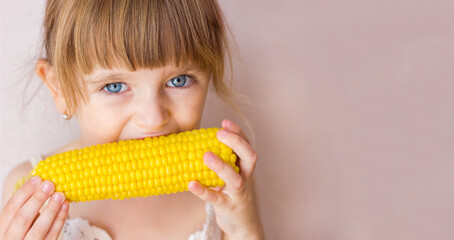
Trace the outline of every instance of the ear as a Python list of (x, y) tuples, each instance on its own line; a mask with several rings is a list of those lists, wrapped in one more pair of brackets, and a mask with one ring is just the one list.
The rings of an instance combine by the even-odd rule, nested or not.
[(64, 97), (63, 96), (60, 84), (51, 65), (45, 60), (44, 59), (40, 59), (36, 64), (35, 69), (35, 71), (38, 76), (45, 84), (49, 90), (53, 97), (55, 105), (58, 111), (62, 114), (68, 114), (67, 111), (66, 102)]

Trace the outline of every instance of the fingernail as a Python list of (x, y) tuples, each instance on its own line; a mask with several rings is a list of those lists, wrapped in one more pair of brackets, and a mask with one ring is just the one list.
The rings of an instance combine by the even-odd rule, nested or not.
[(50, 183), (48, 182), (44, 182), (44, 183), (41, 188), (42, 191), (48, 193), (50, 193), (52, 191), (52, 187)]
[(197, 183), (198, 182), (193, 181), (191, 183), (190, 181), (188, 188), (192, 190), (190, 191), (192, 191), (197, 194), (198, 193), (200, 192), (200, 189)]
[(69, 203), (65, 202), (62, 207), (61, 210), (63, 211), (67, 209), (69, 205)]
[(39, 176), (35, 176), (30, 179), (30, 183), (33, 185), (37, 185), (41, 182), (41, 178)]
[(218, 137), (223, 138), (228, 135), (227, 131), (220, 129), (219, 131), (218, 129), (217, 135)]
[(53, 200), (58, 203), (62, 203), (64, 199), (63, 194), (56, 192), (58, 193), (55, 193), (52, 197)]
[(212, 156), (215, 154), (210, 153), (206, 153), (205, 156), (204, 160), (206, 164), (211, 166), (215, 164), (216, 160), (215, 156)]
[(224, 128), (228, 128), (229, 126), (229, 120), (227, 119), (225, 119), (222, 124), (222, 125)]

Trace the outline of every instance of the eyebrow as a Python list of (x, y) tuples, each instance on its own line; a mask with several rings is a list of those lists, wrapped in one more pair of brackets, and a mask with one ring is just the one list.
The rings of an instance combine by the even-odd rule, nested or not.
[[(113, 72), (103, 72), (93, 76), (87, 77), (86, 82), (87, 80), (87, 84), (91, 85), (95, 85), (104, 82), (108, 81), (111, 82), (119, 81), (123, 81), (127, 79), (127, 75), (123, 73)], [(187, 72), (192, 72), (200, 74), (204, 71), (197, 67), (192, 65), (187, 65), (189, 66), (176, 68), (169, 71), (169, 75), (173, 75), (182, 73)]]
[(122, 73), (101, 73), (97, 75), (90, 77), (87, 78), (87, 83), (91, 85), (94, 85), (100, 82), (104, 82), (108, 80), (111, 81), (123, 81), (126, 77), (126, 75)]
[(180, 71), (184, 72), (191, 71), (198, 72), (202, 73), (203, 72), (202, 69), (199, 68), (199, 67), (192, 65), (186, 65), (188, 66), (177, 68), (176, 67), (176, 71)]

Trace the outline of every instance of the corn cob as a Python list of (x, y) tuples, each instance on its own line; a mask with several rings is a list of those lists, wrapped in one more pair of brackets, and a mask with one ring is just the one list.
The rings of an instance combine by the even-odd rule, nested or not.
[(223, 181), (203, 163), (204, 152), (211, 151), (234, 168), (236, 172), (240, 172), (235, 162), (237, 157), (231, 148), (217, 140), (216, 135), (218, 128), (209, 128), (207, 129), (199, 129), (163, 136), (148, 138), (141, 140), (128, 140), (105, 144), (97, 145), (53, 155), (40, 162), (35, 167), (30, 174), (19, 181), (16, 185), (16, 190), (26, 181), (33, 176), (39, 176), (44, 180), (49, 180), (54, 183), (57, 191), (64, 193), (68, 201), (73, 202), (109, 199), (122, 199), (134, 197), (142, 197), (188, 191), (188, 183), (192, 180), (196, 180), (206, 186), (212, 187), (225, 185)]

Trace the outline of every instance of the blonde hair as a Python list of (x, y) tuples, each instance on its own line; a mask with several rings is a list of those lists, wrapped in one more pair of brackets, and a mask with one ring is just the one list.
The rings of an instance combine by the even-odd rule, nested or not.
[(73, 114), (81, 100), (86, 101), (84, 81), (76, 78), (91, 73), (96, 67), (107, 68), (124, 67), (131, 71), (143, 68), (149, 69), (170, 64), (177, 66), (190, 62), (202, 69), (210, 72), (215, 91), (224, 101), (238, 110), (232, 102), (233, 92), (224, 80), (225, 66), (232, 66), (231, 54), (226, 26), (223, 15), (217, 2), (212, 0), (62, 0), (48, 0), (46, 8), (44, 24), (44, 42), (45, 58), (53, 68), (62, 90), (66, 103), (68, 112)]

